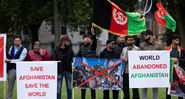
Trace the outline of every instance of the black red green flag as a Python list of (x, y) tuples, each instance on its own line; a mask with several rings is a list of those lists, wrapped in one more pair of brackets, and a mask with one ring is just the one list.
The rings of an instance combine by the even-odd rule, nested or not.
[(145, 18), (139, 18), (142, 16), (138, 13), (132, 13), (121, 10), (117, 5), (112, 2), (108, 0), (94, 0), (95, 2), (94, 6), (93, 21), (93, 25), (94, 25), (102, 29), (108, 30), (110, 32), (114, 34), (121, 35), (135, 35), (144, 31), (146, 31)]
[(166, 27), (169, 29), (171, 29), (174, 33), (176, 28), (176, 23), (175, 21), (168, 12), (167, 12), (159, 1), (160, 0), (148, 0), (147, 6), (146, 8), (145, 17), (151, 18), (155, 18), (157, 22)]

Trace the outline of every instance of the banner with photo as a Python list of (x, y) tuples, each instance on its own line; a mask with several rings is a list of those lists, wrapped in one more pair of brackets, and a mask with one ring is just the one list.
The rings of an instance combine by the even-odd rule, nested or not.
[(173, 73), (173, 77), (172, 82), (168, 88), (168, 94), (171, 95), (182, 97), (185, 97), (185, 70), (179, 66), (174, 66)]
[(7, 65), (4, 60), (6, 59), (6, 34), (0, 34), (0, 81), (6, 81), (6, 66), (7, 68), (6, 64)]
[(129, 66), (129, 87), (132, 88), (152, 88), (167, 87), (169, 86), (170, 68), (170, 51), (130, 51), (128, 52), (129, 60), (128, 58)]
[(84, 58), (76, 57), (74, 58), (73, 73), (73, 88), (86, 89), (98, 89), (115, 90), (120, 90), (122, 89), (122, 85), (123, 79), (122, 77), (123, 63), (121, 59), (112, 59), (94, 58)]
[(39, 61), (35, 62), (31, 61), (29, 62), (17, 62), (16, 65), (16, 69), (17, 87), (17, 98), (20, 99), (56, 99), (57, 97), (57, 62), (55, 61)]

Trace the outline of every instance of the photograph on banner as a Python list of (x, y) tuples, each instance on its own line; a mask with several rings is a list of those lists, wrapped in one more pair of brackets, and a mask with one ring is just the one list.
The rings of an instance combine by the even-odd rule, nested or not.
[(122, 89), (122, 85), (123, 79), (122, 77), (123, 63), (121, 59), (110, 59), (110, 60), (102, 58), (84, 58), (76, 57), (74, 58), (73, 73), (73, 88), (86, 89), (98, 89), (115, 90), (120, 90)]
[(6, 64), (7, 65), (4, 60), (6, 59), (6, 34), (0, 34), (0, 81), (6, 81), (6, 66), (7, 68)]
[(174, 66), (173, 73), (173, 77), (172, 82), (169, 87), (168, 90), (168, 94), (171, 95), (182, 97), (185, 97), (185, 70), (179, 66)]
[(16, 67), (17, 73), (16, 71), (17, 85), (17, 98), (20, 99), (56, 99), (57, 97), (57, 62), (55, 61), (40, 61), (38, 62), (18, 62), (16, 63)]
[[(169, 86), (170, 68), (170, 52), (168, 51), (130, 51), (128, 52), (129, 60), (128, 58), (129, 66), (129, 87), (132, 88), (150, 88), (167, 87)], [(138, 83), (135, 83), (136, 82)]]

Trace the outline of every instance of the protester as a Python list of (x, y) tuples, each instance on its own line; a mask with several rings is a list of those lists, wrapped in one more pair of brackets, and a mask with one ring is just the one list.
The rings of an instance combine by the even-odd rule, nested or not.
[(51, 58), (47, 51), (43, 49), (41, 49), (40, 44), (39, 40), (38, 42), (37, 40), (35, 43), (34, 41), (33, 50), (29, 51), (25, 60), (28, 61), (44, 61), (51, 60)]
[[(124, 99), (130, 99), (129, 86), (129, 74), (128, 59), (128, 51), (136, 51), (140, 49), (138, 47), (134, 45), (135, 41), (133, 36), (128, 36), (127, 39), (128, 46), (124, 48), (123, 49), (121, 54), (120, 57), (124, 62), (124, 68), (123, 72), (124, 70), (123, 77), (123, 85)], [(139, 98), (139, 93), (137, 88), (133, 88), (132, 91), (133, 89), (133, 99), (139, 99), (140, 97)]]
[(7, 98), (5, 99), (10, 99), (12, 98), (14, 85), (16, 78), (16, 64), (13, 62), (19, 62), (24, 60), (27, 54), (27, 49), (21, 45), (21, 41), (22, 37), (19, 35), (15, 35), (14, 38), (14, 45), (10, 47), (9, 52), (7, 56), (8, 58), (5, 59), (6, 64), (7, 63), (8, 79), (8, 87)]
[[(128, 45), (125, 41), (125, 36), (121, 35), (119, 37), (118, 35), (117, 41), (118, 41), (114, 48), (114, 50), (116, 50), (120, 55), (121, 53), (123, 48), (128, 46)], [(139, 47), (141, 34), (140, 32), (139, 35), (138, 33), (136, 37), (138, 38), (135, 38), (134, 36), (135, 44), (138, 48)]]
[[(153, 32), (150, 30), (145, 30), (147, 31), (142, 34), (144, 34), (144, 38), (145, 42), (141, 43), (140, 46), (140, 50), (150, 51), (151, 50), (162, 50), (162, 47), (160, 43), (156, 41), (155, 40), (153, 37)], [(148, 88), (143, 88), (142, 91), (142, 99), (147, 99), (147, 94)], [(158, 88), (152, 88), (153, 90), (153, 99), (158, 99)]]
[[(184, 49), (178, 44), (180, 44), (180, 40), (181, 38), (178, 34), (174, 34), (173, 36), (172, 34), (172, 44), (166, 48), (165, 49), (170, 51), (170, 57), (171, 57), (175, 58), (173, 60), (174, 64), (178, 64), (180, 67), (185, 69), (185, 63), (184, 65), (185, 61), (185, 58), (184, 53), (185, 55)], [(171, 96), (167, 94), (168, 90), (167, 88), (166, 93), (166, 99), (171, 99)], [(183, 97), (178, 97), (178, 99), (183, 99)]]
[[(94, 58), (96, 58), (96, 50), (97, 46), (96, 35), (95, 35), (93, 27), (92, 26), (91, 31), (93, 39), (92, 45), (90, 42), (91, 40), (89, 34), (84, 34), (83, 37), (83, 42), (84, 42), (82, 46), (80, 48), (78, 56), (79, 57)], [(81, 89), (81, 98), (84, 99), (85, 99), (86, 89)], [(91, 89), (91, 98), (94, 99), (96, 98), (96, 94), (94, 89)]]
[[(115, 41), (112, 39), (108, 39), (106, 43), (107, 47), (108, 48), (106, 48), (100, 53), (99, 58), (107, 58), (107, 60), (109, 60), (115, 58), (120, 58), (120, 54), (116, 51), (115, 52), (114, 47)], [(104, 90), (103, 95), (104, 99), (109, 99), (109, 90)], [(113, 99), (118, 99), (118, 97), (119, 91), (117, 90), (113, 90)]]
[(118, 41), (116, 45), (114, 46), (114, 50), (116, 50), (120, 55), (121, 53), (123, 48), (127, 46), (128, 46), (126, 42), (125, 44), (125, 36), (121, 35), (119, 37), (118, 35), (117, 41)]
[(70, 42), (69, 37), (67, 36), (65, 36), (61, 38), (61, 43), (55, 47), (54, 51), (53, 52), (53, 60), (56, 61), (61, 61), (59, 62), (58, 63), (58, 70), (57, 85), (57, 99), (61, 99), (61, 90), (62, 86), (63, 76), (65, 76), (66, 85), (67, 89), (67, 99), (71, 99), (72, 97), (71, 81), (72, 77), (72, 63), (74, 54), (72, 48), (69, 46)]

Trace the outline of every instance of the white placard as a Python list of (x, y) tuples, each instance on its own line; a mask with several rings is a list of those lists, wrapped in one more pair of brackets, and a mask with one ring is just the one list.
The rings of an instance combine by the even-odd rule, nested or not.
[(128, 52), (129, 64), (129, 87), (132, 88), (152, 88), (157, 87), (155, 88), (162, 87), (167, 87), (169, 86), (170, 68), (170, 51), (130, 51)]
[(0, 81), (6, 81), (6, 69), (7, 65), (4, 60), (6, 59), (6, 34), (0, 34)]
[(55, 61), (41, 61), (37, 62), (18, 62), (16, 63), (17, 83), (17, 98), (20, 99), (56, 99), (57, 91), (57, 62)]

